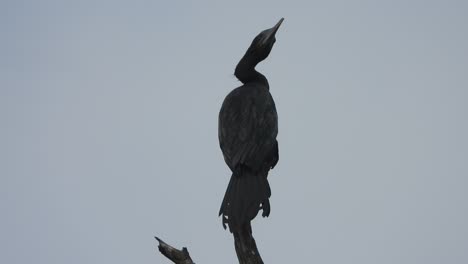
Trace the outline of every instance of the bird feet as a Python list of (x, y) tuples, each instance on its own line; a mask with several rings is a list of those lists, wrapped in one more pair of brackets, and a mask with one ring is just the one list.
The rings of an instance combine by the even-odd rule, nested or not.
[(269, 199), (267, 199), (260, 205), (260, 209), (262, 209), (263, 210), (262, 215), (264, 217), (268, 217), (270, 213), (270, 204)]
[(226, 224), (228, 224), (228, 216), (227, 216), (223, 214), (222, 217), (222, 224), (224, 229), (226, 230)]

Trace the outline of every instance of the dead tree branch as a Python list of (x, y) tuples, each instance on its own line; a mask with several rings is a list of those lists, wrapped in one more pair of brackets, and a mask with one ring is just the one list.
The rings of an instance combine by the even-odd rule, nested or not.
[(163, 241), (157, 237), (154, 238), (159, 242), (158, 248), (161, 253), (176, 264), (195, 264), (192, 260), (187, 249), (188, 248), (183, 247), (181, 251), (171, 246)]
[(235, 247), (236, 253), (240, 264), (263, 264), (263, 262), (257, 248), (256, 243), (252, 235), (252, 230), (250, 222), (249, 222), (241, 226), (240, 230), (233, 232)]
[[(243, 225), (240, 229), (233, 232), (235, 249), (240, 264), (264, 264), (259, 253), (254, 239), (252, 235), (252, 230), (250, 222)], [(188, 252), (187, 248), (183, 247), (182, 250), (179, 250), (166, 243), (157, 237), (154, 238), (159, 242), (158, 248), (160, 252), (166, 257), (172, 261), (176, 264), (194, 264)]]

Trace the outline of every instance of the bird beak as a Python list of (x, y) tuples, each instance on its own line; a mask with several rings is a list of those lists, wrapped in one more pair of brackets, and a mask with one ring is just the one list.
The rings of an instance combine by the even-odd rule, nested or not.
[(264, 38), (261, 42), (260, 44), (263, 46), (267, 44), (269, 42), (274, 38), (277, 31), (282, 23), (284, 19), (285, 18), (281, 18), (277, 24), (273, 27), (270, 29), (268, 29)]

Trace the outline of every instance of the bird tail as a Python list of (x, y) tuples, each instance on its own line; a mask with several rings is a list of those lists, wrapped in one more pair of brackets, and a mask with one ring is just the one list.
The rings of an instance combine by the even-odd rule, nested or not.
[(228, 223), (231, 233), (242, 225), (250, 221), (255, 218), (259, 210), (263, 210), (262, 216), (264, 217), (269, 216), (270, 210), (269, 197), (271, 196), (271, 192), (267, 177), (268, 171), (255, 172), (245, 167), (241, 167), (233, 172), (224, 197), (219, 213), (223, 218), (222, 222), (225, 229)]

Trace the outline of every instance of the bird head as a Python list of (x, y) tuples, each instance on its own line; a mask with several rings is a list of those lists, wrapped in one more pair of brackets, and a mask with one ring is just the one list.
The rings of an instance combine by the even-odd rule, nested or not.
[(248, 54), (259, 62), (265, 59), (269, 55), (276, 40), (275, 35), (284, 19), (285, 18), (281, 18), (277, 24), (273, 27), (269, 29), (264, 30), (255, 37), (247, 51)]

